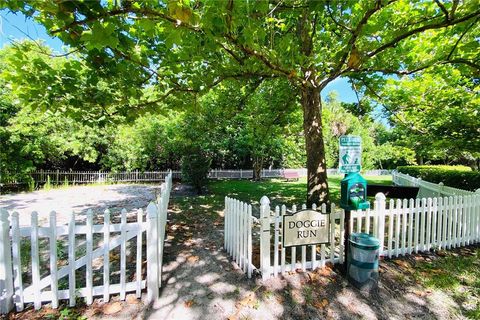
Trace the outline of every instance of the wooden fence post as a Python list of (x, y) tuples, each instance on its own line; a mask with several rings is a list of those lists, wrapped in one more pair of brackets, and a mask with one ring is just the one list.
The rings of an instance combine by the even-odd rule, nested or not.
[(260, 209), (261, 227), (260, 250), (261, 268), (262, 276), (262, 280), (267, 280), (270, 276), (270, 201), (267, 196), (263, 196), (260, 201)]
[(9, 234), (10, 226), (8, 218), (8, 212), (5, 210), (1, 210), (0, 213), (0, 279), (0, 306), (1, 314), (7, 314), (13, 307), (13, 296), (14, 292), (13, 285), (13, 279), (12, 266), (10, 238)]
[(148, 205), (147, 210), (147, 229), (146, 233), (147, 247), (147, 299), (148, 303), (152, 302), (158, 299), (159, 293), (159, 286), (158, 263), (158, 238), (157, 207), (153, 202)]

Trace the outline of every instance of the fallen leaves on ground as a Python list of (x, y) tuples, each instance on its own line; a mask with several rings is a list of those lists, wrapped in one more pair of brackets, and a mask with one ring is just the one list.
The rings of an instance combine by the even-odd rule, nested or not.
[(243, 299), (239, 301), (236, 305), (237, 308), (246, 307), (251, 307), (253, 308), (256, 304), (257, 301), (256, 296), (254, 292), (250, 292), (252, 293), (247, 294)]
[(107, 315), (111, 315), (116, 313), (122, 310), (122, 304), (119, 302), (112, 302), (114, 303), (109, 303), (104, 306), (103, 309), (103, 313)]
[(194, 264), (192, 263), (197, 263), (195, 262), (199, 261), (199, 256), (189, 256), (187, 259), (188, 262)]
[(129, 294), (131, 295), (127, 295), (126, 300), (127, 303), (130, 304), (138, 304), (140, 302), (134, 294)]
[(192, 299), (185, 301), (184, 304), (185, 307), (188, 308), (192, 307), (195, 303), (196, 302)]
[(329, 303), (327, 299), (324, 298), (324, 299), (317, 301), (313, 304), (314, 306), (315, 307), (319, 309), (324, 309), (328, 304)]

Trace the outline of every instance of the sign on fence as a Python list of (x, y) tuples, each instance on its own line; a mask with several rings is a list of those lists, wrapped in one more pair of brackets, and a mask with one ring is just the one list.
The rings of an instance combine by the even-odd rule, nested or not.
[(361, 168), (361, 137), (357, 136), (348, 136), (341, 136), (339, 146), (339, 171), (342, 173), (349, 173), (360, 172)]
[(312, 245), (326, 243), (330, 242), (329, 227), (329, 215), (313, 210), (303, 210), (290, 215), (283, 215), (283, 247), (287, 247), (307, 245)]

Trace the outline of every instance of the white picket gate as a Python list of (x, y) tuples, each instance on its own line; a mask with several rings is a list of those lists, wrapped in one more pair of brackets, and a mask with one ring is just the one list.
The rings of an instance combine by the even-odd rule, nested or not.
[(437, 184), (431, 182), (425, 181), (419, 178), (412, 177), (412, 176), (395, 171), (392, 171), (392, 180), (394, 184), (402, 186), (410, 186), (419, 187), (419, 192), (417, 198), (439, 197), (452, 196), (466, 196), (475, 194), (475, 192), (446, 186), (441, 182)]
[[(480, 193), (464, 196), (421, 199), (388, 200), (380, 192), (375, 198), (372, 209), (361, 211), (352, 211), (349, 228), (350, 232), (364, 232), (372, 235), (380, 240), (380, 255), (388, 258), (425, 251), (455, 248), (480, 242)], [(282, 248), (282, 229), (283, 215), (297, 212), (297, 207), (293, 205), (289, 211), (286, 206), (276, 206), (272, 211), (268, 197), (262, 197), (260, 204), (260, 219), (253, 218), (251, 205), (226, 197), (225, 218), (225, 248), (235, 261), (250, 278), (253, 269), (261, 271), (263, 279), (299, 269), (303, 270), (326, 266), (327, 262), (344, 263), (344, 248), (343, 244), (345, 211), (332, 204), (330, 208), (330, 240), (329, 244), (303, 246), (287, 248)], [(260, 249), (260, 263), (258, 267), (253, 265), (252, 244)], [(319, 210), (323, 213), (327, 213), (327, 208), (324, 204), (318, 208), (312, 205), (312, 210)], [(259, 243), (256, 238), (251, 236), (259, 233)], [(303, 205), (302, 210), (307, 208)]]
[[(85, 297), (87, 305), (92, 305), (94, 296), (103, 296), (103, 301), (108, 302), (112, 294), (120, 294), (120, 299), (124, 300), (127, 292), (134, 292), (139, 299), (143, 288), (147, 288), (147, 298), (149, 302), (157, 298), (161, 284), (163, 250), (169, 200), (172, 183), (172, 175), (170, 172), (161, 186), (161, 191), (155, 202), (151, 202), (146, 209), (146, 219), (144, 219), (144, 209), (137, 209), (135, 221), (127, 222), (127, 213), (125, 209), (120, 212), (120, 223), (110, 223), (116, 217), (107, 209), (103, 214), (103, 224), (94, 224), (94, 214), (90, 209), (86, 215), (86, 222), (82, 224), (77, 223), (75, 213), (70, 213), (68, 225), (57, 225), (56, 221), (57, 213), (52, 210), (48, 226), (39, 226), (37, 212), (32, 213), (30, 226), (20, 226), (18, 213), (14, 211), (11, 215), (5, 210), (1, 210), (0, 217), (0, 306), (2, 315), (8, 313), (15, 304), (17, 311), (22, 311), (27, 303), (33, 303), (36, 310), (40, 309), (43, 302), (51, 302), (52, 308), (57, 308), (60, 300), (69, 299), (69, 306), (75, 306), (77, 297)], [(27, 284), (23, 282), (22, 260), (26, 257), (30, 257), (31, 281)], [(146, 277), (142, 271), (143, 237), (146, 232), (146, 255), (147, 268)], [(112, 251), (118, 248), (120, 257), (117, 270), (112, 272), (111, 267), (116, 264), (111, 261)], [(68, 253), (66, 258), (59, 257), (58, 244), (67, 242)], [(93, 262), (98, 262), (103, 268), (102, 272), (93, 268)], [(112, 284), (112, 277), (115, 273), (119, 273), (118, 281)], [(30, 250), (21, 247), (24, 242), (30, 243)], [(83, 245), (85, 249), (85, 254), (76, 255)], [(127, 279), (127, 273), (131, 269), (132, 279)], [(77, 278), (80, 273), (85, 280), (80, 282)], [(78, 271), (85, 266), (85, 271)], [(68, 283), (62, 279), (68, 278)]]

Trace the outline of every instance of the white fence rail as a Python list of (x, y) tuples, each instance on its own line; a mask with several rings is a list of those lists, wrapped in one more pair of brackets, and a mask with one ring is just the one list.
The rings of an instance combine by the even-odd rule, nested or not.
[[(57, 308), (60, 300), (69, 300), (69, 306), (75, 306), (77, 297), (85, 297), (87, 305), (92, 305), (94, 296), (103, 296), (103, 301), (107, 302), (112, 294), (120, 294), (120, 299), (124, 300), (127, 292), (135, 292), (140, 299), (142, 289), (147, 288), (147, 300), (152, 301), (158, 296), (161, 279), (163, 248), (169, 199), (172, 183), (172, 173), (165, 176), (165, 182), (161, 187), (161, 192), (156, 201), (149, 204), (146, 210), (146, 220), (144, 220), (144, 210), (138, 209), (135, 216), (127, 222), (127, 212), (122, 209), (120, 216), (112, 215), (108, 209), (100, 216), (95, 216), (91, 210), (87, 211), (86, 222), (81, 224), (75, 220), (75, 214), (71, 212), (68, 225), (57, 225), (56, 221), (57, 213), (52, 210), (48, 226), (39, 226), (37, 212), (32, 213), (30, 226), (20, 226), (18, 213), (14, 211), (11, 215), (5, 210), (0, 211), (0, 307), (2, 315), (8, 313), (15, 304), (17, 312), (23, 310), (26, 303), (33, 303), (36, 310), (40, 309), (43, 302), (51, 302), (53, 308)], [(146, 276), (141, 267), (145, 257), (147, 264)], [(146, 231), (146, 249), (143, 249), (143, 235)], [(94, 224), (94, 220), (103, 220), (102, 224)]]
[(392, 179), (394, 184), (402, 186), (408, 186), (419, 187), (419, 192), (417, 198), (437, 197), (452, 196), (466, 196), (475, 194), (474, 192), (446, 186), (441, 182), (438, 184), (422, 180), (422, 179), (413, 177), (396, 171), (392, 171)]
[[(372, 235), (380, 240), (380, 256), (390, 257), (432, 250), (448, 249), (473, 244), (480, 242), (480, 193), (462, 196), (400, 200), (388, 200), (380, 192), (375, 198), (372, 209), (361, 211), (352, 211), (349, 228), (350, 232), (364, 232)], [(334, 204), (330, 208), (330, 240), (329, 244), (303, 246), (287, 248), (282, 248), (282, 227), (283, 215), (296, 212), (298, 207), (294, 206), (289, 210), (284, 206), (276, 206), (272, 211), (268, 198), (262, 197), (260, 209), (260, 223), (255, 224), (256, 219), (251, 215), (251, 206), (234, 199), (227, 198), (225, 210), (225, 248), (239, 266), (250, 276), (253, 269), (260, 270), (264, 279), (298, 269), (306, 270), (324, 266), (328, 262), (341, 264), (344, 260), (344, 209), (337, 209)], [(260, 261), (258, 267), (253, 265), (252, 252), (256, 252), (255, 246), (259, 247)], [(327, 207), (323, 205), (318, 208), (314, 205), (312, 209), (327, 213)], [(259, 233), (259, 239), (251, 237)], [(302, 209), (307, 208), (303, 204)]]

